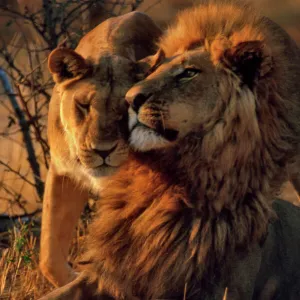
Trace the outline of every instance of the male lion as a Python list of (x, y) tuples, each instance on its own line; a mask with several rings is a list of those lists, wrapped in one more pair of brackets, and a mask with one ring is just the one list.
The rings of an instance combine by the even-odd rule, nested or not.
[(300, 140), (299, 105), (300, 51), (285, 32), (272, 22), (256, 13), (251, 6), (233, 0), (211, 1), (183, 12), (162, 37), (147, 78), (137, 84), (127, 92), (126, 98), (129, 103), (129, 141), (132, 148), (128, 159), (116, 174), (111, 177), (102, 193), (98, 217), (91, 226), (85, 259), (86, 271), (75, 281), (44, 299), (92, 299), (95, 291), (98, 299), (220, 299), (228, 286), (227, 299), (298, 299), (300, 295), (300, 262), (298, 255), (300, 250), (299, 209), (281, 201), (276, 202), (273, 210), (270, 203), (285, 179), (284, 168), (296, 154)]
[(155, 52), (155, 41), (161, 33), (151, 19), (142, 13), (135, 12), (116, 18), (112, 18), (101, 24), (82, 38), (75, 50), (60, 48), (55, 49), (49, 56), (49, 68), (56, 83), (50, 105), (48, 119), (48, 134), (51, 151), (51, 164), (46, 183), (42, 221), (42, 229), (40, 263), (43, 274), (56, 286), (61, 286), (74, 279), (74, 273), (67, 263), (68, 252), (74, 229), (79, 217), (88, 198), (88, 191), (92, 189), (97, 193), (101, 188), (101, 177), (112, 174), (127, 156), (127, 146), (124, 142), (127, 126), (127, 106), (125, 100), (125, 93), (136, 81), (136, 66), (135, 61)]

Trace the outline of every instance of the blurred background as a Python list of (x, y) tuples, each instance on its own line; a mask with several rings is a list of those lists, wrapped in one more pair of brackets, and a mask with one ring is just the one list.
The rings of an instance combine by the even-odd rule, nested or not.
[[(83, 35), (108, 17), (120, 15), (135, 10), (145, 12), (154, 18), (163, 28), (178, 10), (201, 1), (195, 0), (61, 0), (0, 0), (0, 299), (33, 299), (51, 289), (39, 274), (38, 267), (38, 242), (32, 234), (35, 230), (25, 223), (35, 215), (39, 223), (39, 214), (41, 210), (44, 185), (50, 158), (46, 130), (48, 105), (50, 100), (53, 83), (47, 68), (47, 57), (51, 50), (62, 44), (74, 48)], [(300, 46), (300, 0), (252, 0), (265, 14), (283, 27)], [(299, 198), (289, 181), (283, 189), (281, 197), (299, 206)], [(9, 234), (10, 242), (7, 241), (7, 234), (10, 222), (23, 215), (23, 225), (17, 229), (13, 227)], [(81, 229), (77, 234), (72, 251), (71, 258), (78, 252), (79, 238), (85, 231)], [(20, 284), (19, 275), (27, 283)]]

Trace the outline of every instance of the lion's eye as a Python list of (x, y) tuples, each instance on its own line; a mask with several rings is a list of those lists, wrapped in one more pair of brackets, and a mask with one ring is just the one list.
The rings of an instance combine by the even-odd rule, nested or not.
[(201, 73), (201, 70), (200, 70), (193, 68), (188, 68), (186, 69), (181, 73), (176, 76), (176, 79), (181, 82), (189, 81), (190, 80), (195, 77), (200, 73)]

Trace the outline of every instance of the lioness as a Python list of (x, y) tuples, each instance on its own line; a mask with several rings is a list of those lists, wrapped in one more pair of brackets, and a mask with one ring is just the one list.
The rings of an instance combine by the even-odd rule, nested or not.
[(49, 56), (49, 68), (56, 83), (50, 105), (48, 119), (48, 135), (51, 152), (51, 164), (47, 178), (42, 220), (42, 227), (40, 265), (43, 273), (55, 286), (61, 286), (72, 280), (75, 276), (67, 261), (70, 242), (78, 219), (88, 198), (88, 191), (92, 189), (97, 193), (101, 188), (102, 177), (112, 174), (127, 156), (127, 146), (124, 142), (127, 126), (127, 107), (124, 97), (126, 92), (136, 81), (136, 61), (145, 56), (152, 54), (155, 50), (155, 41), (161, 33), (151, 19), (142, 13), (135, 12), (116, 18), (111, 18), (98, 26), (81, 39), (75, 51), (64, 48), (55, 49)]
[[(272, 200), (285, 179), (284, 169), (297, 153), (300, 140), (300, 95), (298, 83), (300, 79), (300, 52), (296, 45), (282, 29), (253, 10), (251, 6), (232, 0), (212, 1), (181, 13), (176, 23), (168, 29), (159, 42), (160, 49), (153, 57), (149, 76), (128, 91), (126, 97), (129, 104), (129, 142), (132, 149), (128, 159), (116, 174), (111, 177), (102, 193), (98, 218), (91, 225), (86, 254), (86, 272), (74, 282), (44, 299), (67, 299), (67, 293), (77, 299), (86, 299), (95, 293), (103, 299), (220, 299), (228, 286), (227, 299), (295, 299), (299, 299), (300, 265), (299, 209), (284, 202), (276, 202), (274, 211), (271, 206)], [(275, 247), (277, 241), (282, 247)]]

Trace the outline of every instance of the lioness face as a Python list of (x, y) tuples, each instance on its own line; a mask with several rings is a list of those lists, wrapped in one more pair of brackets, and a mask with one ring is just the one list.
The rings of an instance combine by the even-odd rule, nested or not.
[(68, 142), (71, 156), (82, 166), (85, 172), (94, 177), (110, 175), (127, 157), (126, 133), (128, 128), (127, 121), (127, 104), (124, 97), (127, 91), (134, 83), (132, 63), (125, 58), (114, 56), (103, 57), (97, 69), (93, 71), (93, 75), (74, 82), (61, 89), (61, 96), (60, 113), (62, 122)]
[(201, 125), (206, 118), (212, 111), (219, 97), (218, 86), (218, 74), (209, 57), (207, 52), (200, 50), (193, 50), (168, 58), (149, 76), (145, 80), (140, 82), (127, 92), (126, 98), (130, 105), (129, 114), (130, 145), (137, 150), (144, 151), (168, 147), (177, 143), (189, 133), (194, 131), (199, 132)]

